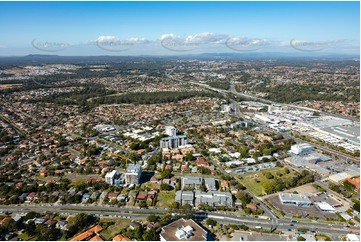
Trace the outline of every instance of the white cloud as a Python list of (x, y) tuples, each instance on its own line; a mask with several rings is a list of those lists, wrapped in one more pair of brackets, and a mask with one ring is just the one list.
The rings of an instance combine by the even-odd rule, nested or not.
[(183, 36), (178, 36), (171, 33), (164, 34), (160, 36), (160, 41), (166, 41), (164, 40), (173, 41), (177, 41), (178, 43), (182, 43), (186, 45), (190, 45), (211, 44), (223, 44), (226, 40), (228, 37), (228, 35), (218, 34), (206, 32), (201, 33), (193, 35)]
[(356, 49), (359, 47), (352, 42), (354, 41), (342, 39), (338, 40), (332, 40), (312, 41), (307, 41), (293, 39), (289, 41), (289, 46), (290, 46), (295, 49), (301, 51), (320, 51), (324, 49)]
[(121, 39), (114, 36), (110, 36), (102, 35), (103, 36), (99, 36), (96, 40), (88, 41), (89, 44), (104, 45), (131, 45), (148, 43), (150, 42), (144, 38), (133, 37), (126, 39)]
[(194, 35), (190, 35), (185, 38), (185, 42), (187, 43), (204, 44), (222, 44), (229, 38), (228, 35), (218, 34), (206, 32), (205, 32), (203, 33), (202, 33)]
[(234, 45), (248, 47), (252, 46), (250, 47), (257, 46), (255, 47), (267, 46), (271, 44), (271, 43), (269, 40), (265, 39), (254, 38), (250, 38), (243, 36), (240, 37), (234, 37), (227, 39), (227, 45)]

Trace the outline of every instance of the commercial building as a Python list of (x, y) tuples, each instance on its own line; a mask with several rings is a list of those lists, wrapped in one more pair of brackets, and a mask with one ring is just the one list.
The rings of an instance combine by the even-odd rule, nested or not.
[(306, 143), (299, 143), (301, 144), (296, 144), (291, 146), (291, 150), (289, 150), (293, 153), (297, 155), (305, 155), (313, 152), (314, 151), (312, 146)]
[(163, 227), (161, 232), (160, 235), (160, 241), (206, 241), (207, 239), (207, 231), (205, 230), (194, 221), (192, 219), (186, 220), (182, 218), (169, 224)]
[(328, 177), (330, 181), (336, 183), (340, 183), (348, 178), (350, 178), (350, 175), (346, 172), (339, 172), (341, 173), (336, 173), (331, 175)]
[(142, 176), (141, 166), (138, 164), (129, 164), (125, 173), (125, 184), (128, 185), (138, 185), (140, 184), (141, 174)]
[(296, 194), (292, 194), (280, 193), (279, 196), (279, 198), (282, 204), (288, 205), (303, 206), (310, 206), (312, 203), (307, 197), (302, 195)]
[(325, 202), (318, 202), (320, 203), (315, 203), (320, 211), (325, 212), (334, 213), (338, 211), (329, 204)]

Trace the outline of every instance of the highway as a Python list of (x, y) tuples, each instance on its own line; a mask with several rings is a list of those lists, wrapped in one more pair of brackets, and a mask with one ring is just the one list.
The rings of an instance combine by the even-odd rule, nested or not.
[[(163, 214), (169, 212), (177, 213), (177, 211), (171, 211), (171, 210), (163, 208), (150, 208), (148, 209), (124, 207), (100, 206), (65, 205), (51, 205), (46, 204), (42, 205), (28, 205), (10, 206), (0, 205), (0, 212), (5, 212), (24, 213), (32, 211), (41, 213), (48, 212), (63, 214), (67, 215), (83, 213), (92, 214), (98, 216), (103, 216), (134, 219), (143, 219), (152, 214)], [(297, 230), (297, 228), (306, 228), (312, 231), (313, 230), (322, 233), (337, 234), (335, 235), (346, 234), (351, 230), (358, 230), (359, 228), (355, 226), (346, 229), (344, 225), (336, 225), (317, 222), (316, 221), (308, 222), (299, 221), (298, 223), (291, 223), (289, 219), (268, 219), (245, 216), (246, 215), (237, 215), (225, 212), (198, 212), (194, 214), (194, 220), (200, 220), (210, 218), (225, 224), (244, 224), (249, 227), (262, 226), (262, 228), (276, 228), (282, 231), (291, 229), (293, 230)], [(182, 212), (178, 211), (181, 216)]]

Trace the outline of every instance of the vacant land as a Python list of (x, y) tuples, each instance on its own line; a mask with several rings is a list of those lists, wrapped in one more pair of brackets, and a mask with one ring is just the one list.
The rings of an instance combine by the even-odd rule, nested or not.
[[(265, 183), (266, 183), (275, 179), (278, 178), (284, 181), (288, 180), (293, 178), (296, 173), (296, 172), (290, 169), (289, 168), (289, 173), (285, 172), (285, 168), (282, 168), (278, 167), (280, 168), (275, 168), (263, 171), (255, 172), (246, 174), (241, 176), (243, 185), (247, 188), (248, 191), (257, 196), (261, 196), (266, 195), (266, 193), (264, 187)], [(266, 178), (265, 174), (267, 172), (271, 173), (274, 178), (270, 179)]]
[(11, 89), (11, 88), (20, 87), (23, 85), (21, 84), (0, 84), (0, 90)]
[(106, 228), (100, 233), (107, 241), (111, 241), (113, 237), (119, 233), (123, 228), (127, 228), (131, 222), (131, 220), (129, 219), (119, 218), (115, 219), (104, 218), (100, 219), (101, 224), (103, 221), (103, 223), (116, 222)]
[(157, 197), (156, 207), (166, 208), (170, 206), (175, 200), (175, 191), (160, 191)]

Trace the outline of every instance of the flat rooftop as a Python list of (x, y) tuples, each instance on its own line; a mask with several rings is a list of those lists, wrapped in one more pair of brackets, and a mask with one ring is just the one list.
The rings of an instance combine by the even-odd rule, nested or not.
[(335, 127), (331, 127), (323, 128), (322, 130), (332, 134), (348, 140), (352, 142), (353, 143), (360, 144), (360, 126), (333, 126)]
[[(169, 224), (164, 227), (163, 227), (161, 235), (167, 241), (205, 241), (206, 239), (206, 231), (199, 226), (198, 224), (191, 219), (187, 220), (186, 220), (182, 218)], [(176, 235), (177, 228), (181, 226), (191, 226), (193, 229), (193, 235), (187, 239), (188, 238), (179, 239)]]
[(279, 197), (284, 201), (295, 201), (300, 202), (311, 203), (311, 201), (305, 196), (297, 194), (296, 194), (283, 193), (279, 194)]

